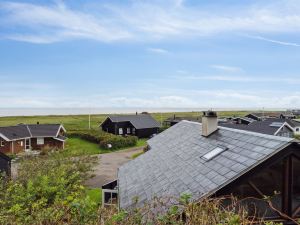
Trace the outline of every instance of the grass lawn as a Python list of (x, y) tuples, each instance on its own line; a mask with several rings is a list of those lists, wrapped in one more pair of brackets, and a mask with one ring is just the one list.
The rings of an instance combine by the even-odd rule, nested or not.
[(101, 149), (98, 144), (93, 143), (79, 138), (68, 138), (66, 142), (66, 146), (64, 150), (61, 151), (62, 154), (66, 156), (72, 156), (91, 155), (100, 154), (110, 152), (109, 150)]
[(134, 159), (143, 154), (144, 152), (143, 151), (138, 153), (137, 153), (132, 156), (131, 158)]
[(138, 141), (136, 147), (143, 147), (147, 145), (147, 139), (138, 139)]
[[(14, 125), (22, 123), (33, 124), (39, 122), (42, 124), (52, 123), (56, 123), (63, 124), (65, 128), (69, 131), (79, 129), (88, 129), (88, 119), (89, 119), (88, 115), (67, 115), (65, 116), (31, 116), (9, 117), (0, 117), (0, 126), (7, 126)], [(160, 122), (164, 120), (169, 117), (171, 117), (175, 114), (177, 116), (199, 116), (203, 114), (200, 112), (170, 112), (168, 113), (153, 113), (151, 114), (156, 120)], [(108, 114), (100, 114), (98, 115), (91, 115), (91, 128), (95, 129), (99, 129), (99, 124), (104, 121)], [(229, 116), (243, 116), (250, 112), (244, 111), (225, 111), (221, 112), (217, 112), (220, 117)]]
[[(103, 149), (97, 144), (78, 138), (68, 138), (66, 142), (66, 144), (65, 149), (61, 151), (61, 155), (62, 154), (67, 157), (72, 157), (86, 155), (91, 155), (107, 153), (112, 152), (111, 150)], [(148, 139), (139, 139), (136, 146), (133, 146), (136, 147), (141, 147), (146, 146), (146, 140)], [(118, 149), (120, 150), (124, 150), (128, 148), (121, 148), (123, 149)], [(113, 151), (117, 151), (119, 150), (115, 150)], [(132, 148), (134, 148), (133, 147), (129, 147)]]
[(87, 189), (86, 192), (87, 196), (89, 196), (92, 201), (99, 205), (102, 204), (102, 189), (98, 188), (95, 188), (91, 189)]

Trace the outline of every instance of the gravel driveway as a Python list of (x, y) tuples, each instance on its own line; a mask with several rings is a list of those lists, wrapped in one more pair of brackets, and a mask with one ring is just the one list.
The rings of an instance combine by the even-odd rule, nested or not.
[(112, 153), (102, 154), (98, 155), (98, 164), (93, 168), (93, 172), (94, 176), (86, 181), (85, 184), (90, 187), (95, 188), (99, 187), (98, 188), (107, 183), (111, 181), (116, 179), (117, 175), (117, 169), (122, 165), (131, 160), (133, 155), (142, 151), (144, 147), (137, 147), (139, 148), (134, 148), (126, 150), (114, 152)]

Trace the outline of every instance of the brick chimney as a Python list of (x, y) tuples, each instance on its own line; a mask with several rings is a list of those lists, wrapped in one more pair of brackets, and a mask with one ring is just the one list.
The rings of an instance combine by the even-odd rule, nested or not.
[(213, 133), (218, 130), (218, 120), (217, 113), (213, 111), (205, 111), (204, 113), (203, 111), (202, 124), (202, 136), (207, 137)]

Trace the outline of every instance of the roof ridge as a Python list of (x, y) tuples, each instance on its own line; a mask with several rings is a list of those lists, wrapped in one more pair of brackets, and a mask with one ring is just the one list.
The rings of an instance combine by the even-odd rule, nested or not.
[(226, 130), (228, 130), (239, 133), (247, 134), (259, 137), (263, 137), (275, 140), (288, 141), (288, 142), (297, 141), (293, 138), (284, 137), (280, 136), (276, 136), (267, 134), (258, 133), (258, 132), (242, 130), (238, 129), (230, 128), (221, 126), (217, 126), (220, 128)]
[(27, 128), (29, 132), (31, 137), (32, 137), (32, 135), (31, 130), (30, 130), (28, 125), (26, 125)]
[[(257, 132), (243, 130), (231, 128), (220, 126), (218, 126), (218, 128), (226, 130), (228, 130), (239, 133), (247, 134), (259, 137), (263, 137), (275, 140), (288, 141), (288, 142), (297, 141), (293, 138), (290, 138), (278, 136), (271, 135), (259, 133)], [(183, 122), (189, 123), (202, 125), (202, 123), (191, 121), (184, 120), (180, 121)], [(247, 126), (246, 124), (245, 126)]]

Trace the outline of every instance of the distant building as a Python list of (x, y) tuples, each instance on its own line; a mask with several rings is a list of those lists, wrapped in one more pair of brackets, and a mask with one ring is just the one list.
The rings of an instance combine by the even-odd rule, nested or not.
[(298, 109), (294, 109), (290, 111), (294, 114), (292, 115), (299, 116), (300, 116), (300, 110)]
[(225, 123), (221, 123), (218, 125), (225, 127), (255, 132), (265, 134), (273, 135), (277, 136), (292, 137), (295, 135), (300, 135), (300, 122), (295, 120), (286, 119), (274, 118), (267, 118), (267, 119), (256, 121), (254, 121), (248, 124), (235, 123), (229, 122)]
[(173, 126), (174, 125), (178, 123), (183, 120), (198, 122), (201, 122), (201, 117), (182, 117), (176, 116), (174, 113), (174, 116), (166, 119), (165, 121), (164, 119), (163, 125), (167, 127)]
[(54, 148), (58, 148), (60, 149), (64, 148), (64, 143), (66, 139), (65, 134), (66, 130), (62, 125), (58, 124), (32, 124), (28, 125), (24, 124), (20, 124), (20, 125), (4, 127), (0, 127), (0, 152), (13, 154), (18, 153), (24, 151), (36, 150), (40, 150), (46, 146)]
[(244, 117), (249, 118), (250, 118), (254, 120), (260, 121), (268, 118), (272, 118), (289, 119), (295, 119), (296, 117), (293, 113), (289, 112), (255, 112), (248, 114)]
[(117, 135), (132, 135), (136, 136), (140, 138), (147, 138), (153, 135), (158, 133), (160, 125), (150, 114), (137, 114), (135, 115), (112, 115), (108, 116), (104, 122), (100, 125), (103, 131)]

